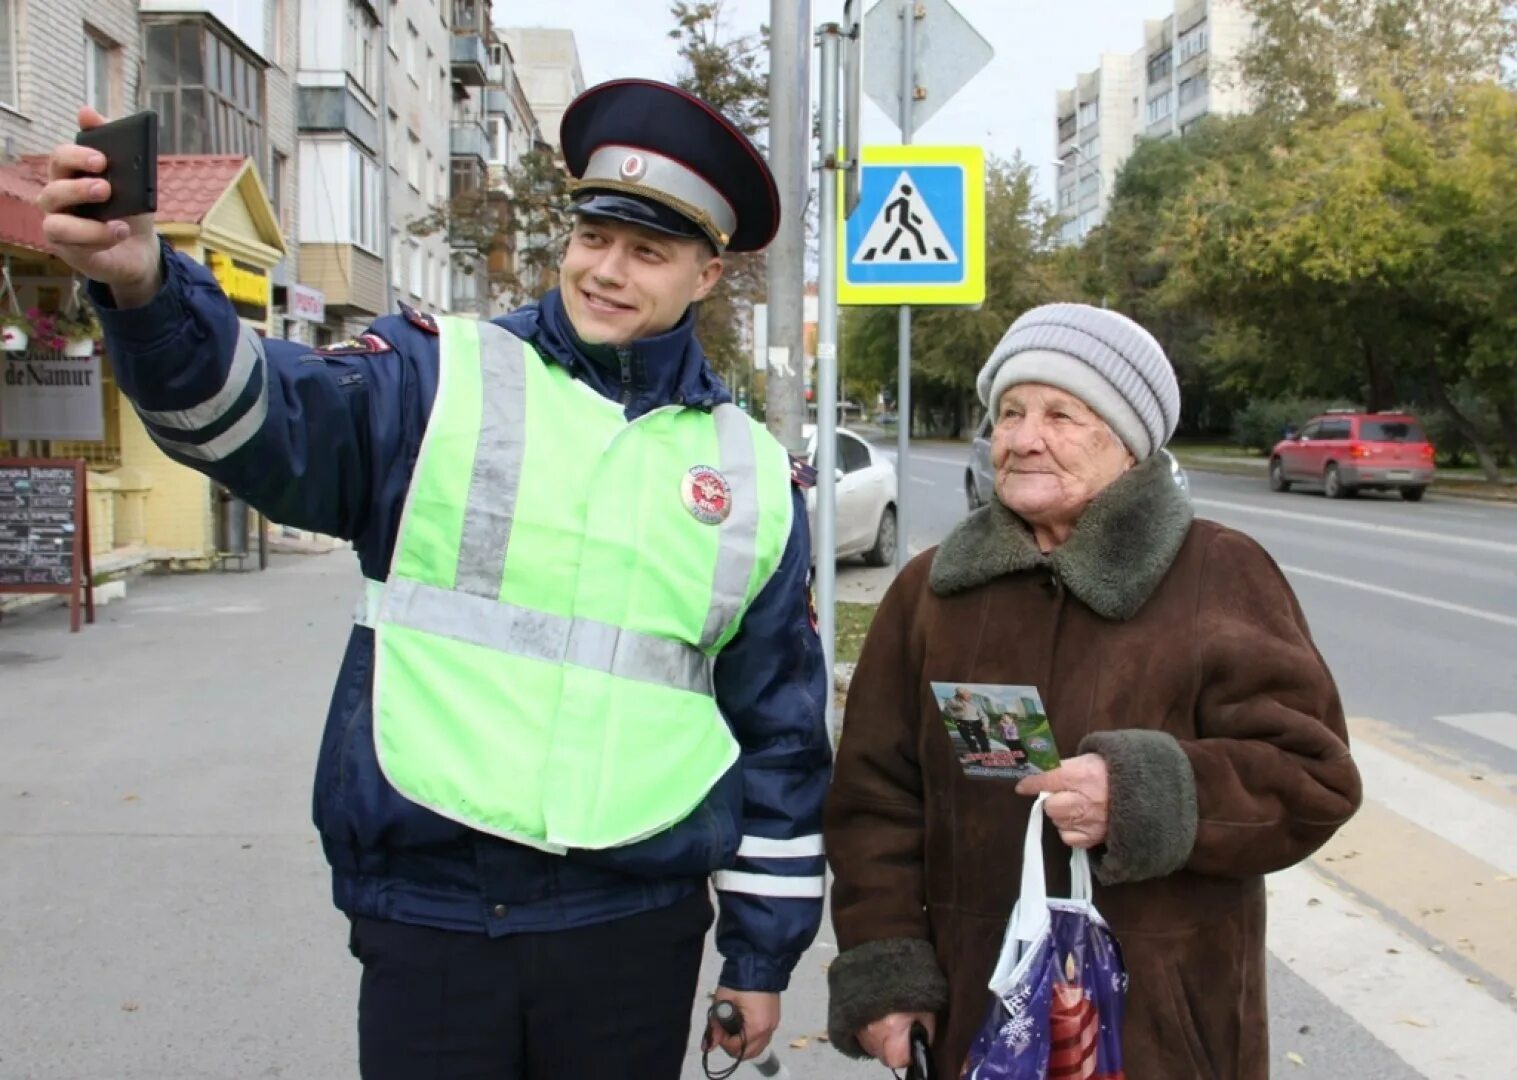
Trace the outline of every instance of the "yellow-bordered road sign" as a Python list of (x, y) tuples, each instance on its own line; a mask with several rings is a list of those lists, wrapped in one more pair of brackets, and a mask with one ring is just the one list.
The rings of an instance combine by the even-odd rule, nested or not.
[(861, 148), (860, 198), (854, 213), (839, 227), (838, 302), (845, 305), (928, 305), (975, 306), (985, 298), (984, 226), (984, 151), (977, 146), (887, 145)]

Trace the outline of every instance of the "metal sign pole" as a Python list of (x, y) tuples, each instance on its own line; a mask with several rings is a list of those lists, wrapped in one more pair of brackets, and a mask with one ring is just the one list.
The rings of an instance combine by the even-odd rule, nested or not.
[[(820, 140), (820, 207), (817, 351), (817, 504), (816, 556), (819, 626), (829, 674), (835, 661), (837, 348), (838, 323), (837, 300), (837, 262), (838, 160), (837, 134), (839, 67), (841, 36), (839, 25), (830, 22), (819, 29), (820, 61), (819, 120)], [(827, 693), (825, 714), (829, 741), (835, 737), (834, 694)]]
[[(898, 434), (897, 473), (897, 523), (896, 570), (902, 570), (910, 556), (909, 463), (911, 428), (911, 391), (910, 382), (912, 314), (910, 306), (904, 305), (899, 309), (897, 417)], [(910, 145), (913, 133), (913, 107), (916, 87), (915, 72), (915, 26), (917, 14), (917, 0), (903, 0), (901, 11), (903, 21), (902, 38), (900, 101), (900, 125), (903, 145)]]

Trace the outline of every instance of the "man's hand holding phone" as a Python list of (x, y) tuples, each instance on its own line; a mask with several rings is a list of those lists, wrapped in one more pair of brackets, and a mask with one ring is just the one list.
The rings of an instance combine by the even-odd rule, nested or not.
[[(111, 185), (104, 177), (110, 163), (102, 151), (75, 143), (59, 145), (49, 158), (48, 182), (36, 200), (44, 216), (43, 233), (59, 257), (71, 268), (93, 280), (109, 285), (119, 308), (136, 307), (148, 303), (162, 286), (160, 256), (152, 211), (102, 221), (79, 215), (80, 208), (114, 201)], [(107, 120), (92, 108), (82, 107), (78, 114), (81, 133), (104, 126)]]

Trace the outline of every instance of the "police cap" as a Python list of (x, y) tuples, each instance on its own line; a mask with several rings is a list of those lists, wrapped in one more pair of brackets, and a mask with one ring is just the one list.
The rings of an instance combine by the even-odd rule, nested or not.
[(673, 235), (708, 238), (718, 250), (755, 251), (767, 246), (777, 231), (780, 218), (779, 194), (772, 174), (760, 151), (729, 121), (708, 103), (671, 85), (639, 78), (606, 82), (586, 90), (569, 105), (561, 124), (561, 146), (572, 180), (575, 214), (617, 219)]

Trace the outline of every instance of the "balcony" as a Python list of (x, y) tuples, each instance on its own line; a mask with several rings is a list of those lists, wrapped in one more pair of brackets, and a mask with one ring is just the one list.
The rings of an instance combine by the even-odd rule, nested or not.
[(1060, 143), (1073, 138), (1076, 133), (1077, 128), (1075, 115), (1071, 114), (1060, 118), (1058, 124), (1058, 138)]
[(452, 36), (450, 50), (451, 72), (454, 81), (466, 86), (479, 87), (486, 86), (490, 64), (488, 52), (483, 35), (474, 32), (456, 33)]
[(510, 115), (510, 96), (507, 90), (494, 87), (486, 89), (484, 96), (484, 110), (487, 114), (496, 115)]
[(346, 132), (371, 152), (379, 152), (379, 123), (377, 118), (357, 97), (350, 88), (343, 86), (300, 86), (298, 90), (298, 127), (301, 132)]
[(450, 153), (453, 158), (477, 158), (482, 165), (488, 161), (490, 148), (488, 135), (484, 127), (477, 122), (453, 123), (451, 128)]
[(507, 167), (500, 164), (491, 164), (487, 166), (486, 181), (486, 187), (489, 193), (493, 196), (511, 197), (514, 193), (510, 183), (509, 173)]

